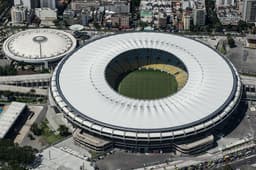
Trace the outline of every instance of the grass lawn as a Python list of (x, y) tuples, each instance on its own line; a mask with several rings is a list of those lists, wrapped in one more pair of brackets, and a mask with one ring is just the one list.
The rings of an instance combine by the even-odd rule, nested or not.
[(48, 135), (44, 135), (43, 138), (48, 142), (46, 143), (52, 144), (62, 139), (63, 137), (59, 135), (51, 134), (46, 134)]
[(165, 72), (162, 72), (158, 70), (156, 70), (148, 69), (150, 70), (142, 69), (130, 73), (125, 77), (123, 79), (120, 83), (118, 88), (118, 92), (123, 95), (129, 97), (139, 99), (155, 99), (165, 97), (174, 93), (177, 91), (178, 85), (176, 80), (175, 77)]
[(60, 136), (62, 135), (56, 134), (48, 127), (48, 121), (44, 120), (41, 125), (42, 133), (42, 138), (47, 141), (48, 144), (52, 144), (58, 141), (64, 137)]

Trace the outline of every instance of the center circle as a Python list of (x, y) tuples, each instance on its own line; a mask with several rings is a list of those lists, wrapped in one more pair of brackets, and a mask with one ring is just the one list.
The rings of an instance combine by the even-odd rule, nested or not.
[(105, 76), (106, 80), (111, 88), (119, 94), (130, 98), (142, 100), (153, 100), (162, 98), (167, 97), (174, 94), (182, 88), (186, 83), (188, 76), (186, 68), (183, 62), (171, 53), (157, 49), (141, 48), (127, 51), (120, 54), (109, 62), (105, 70)]
[(47, 37), (43, 36), (35, 36), (33, 39), (33, 41), (40, 43), (43, 42), (47, 41)]

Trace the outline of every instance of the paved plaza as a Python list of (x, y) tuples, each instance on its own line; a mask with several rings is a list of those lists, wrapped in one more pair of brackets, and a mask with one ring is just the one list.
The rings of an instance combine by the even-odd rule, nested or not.
[(35, 168), (32, 169), (37, 170), (81, 170), (79, 169), (86, 170), (91, 170), (95, 169), (89, 164), (91, 163), (87, 161), (82, 157), (78, 157), (78, 156), (71, 153), (69, 153), (53, 146), (43, 150), (44, 151), (40, 154), (42, 155), (41, 158), (42, 158), (41, 162), (39, 166)]

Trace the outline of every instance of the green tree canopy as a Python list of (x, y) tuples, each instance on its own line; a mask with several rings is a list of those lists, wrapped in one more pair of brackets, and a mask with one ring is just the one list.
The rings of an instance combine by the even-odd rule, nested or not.
[(33, 162), (34, 161), (36, 157), (35, 155), (38, 151), (29, 146), (27, 146), (21, 147), (16, 144), (14, 144), (11, 140), (5, 139), (0, 139), (0, 163), (4, 164), (7, 163), (8, 167), (8, 169), (22, 169)]
[(66, 137), (66, 136), (70, 135), (70, 133), (67, 127), (63, 125), (60, 125), (58, 129), (60, 135)]

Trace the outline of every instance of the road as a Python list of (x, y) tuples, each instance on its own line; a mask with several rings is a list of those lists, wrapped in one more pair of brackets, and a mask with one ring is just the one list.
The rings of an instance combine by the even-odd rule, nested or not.
[(27, 87), (14, 86), (10, 85), (0, 85), (1, 92), (2, 91), (8, 91), (17, 93), (28, 94), (42, 96), (48, 96), (48, 90), (46, 89), (35, 88)]
[(239, 169), (246, 166), (250, 165), (254, 165), (255, 166), (251, 167), (251, 169), (256, 169), (256, 167), (254, 164), (256, 163), (256, 154), (255, 154), (248, 156), (244, 158), (233, 162), (228, 164), (224, 164), (221, 166), (217, 168), (213, 168), (217, 170), (222, 170), (223, 168), (224, 167), (228, 165), (229, 165), (233, 168), (235, 169)]
[(245, 165), (255, 164), (256, 162), (256, 154), (249, 156), (244, 158), (244, 159), (239, 160), (232, 163), (230, 165), (235, 168), (238, 168)]
[(6, 76), (1, 76), (0, 79), (0, 84), (10, 84), (8, 83), (14, 84), (16, 82), (34, 82), (49, 81), (51, 77), (51, 74), (33, 74), (29, 75), (22, 75)]
[(256, 77), (241, 75), (240, 74), (241, 79), (243, 83), (243, 84), (250, 85), (256, 85)]

